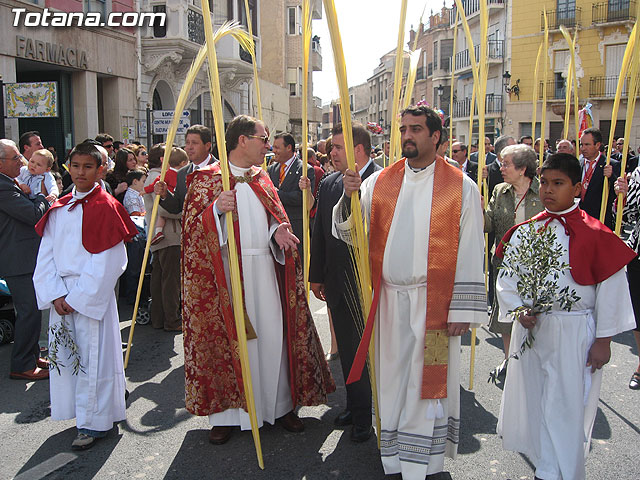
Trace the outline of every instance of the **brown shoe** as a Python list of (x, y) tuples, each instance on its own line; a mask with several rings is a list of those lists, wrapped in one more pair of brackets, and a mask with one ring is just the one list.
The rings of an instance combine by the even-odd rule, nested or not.
[(23, 372), (14, 372), (10, 373), (10, 378), (18, 380), (27, 380), (32, 381), (48, 379), (49, 377), (49, 373), (48, 369), (43, 369), (36, 367), (35, 369)]
[(48, 359), (41, 357), (37, 359), (36, 365), (38, 368), (48, 370), (50, 367), (50, 362)]
[(304, 431), (304, 424), (294, 411), (291, 411), (279, 419), (278, 419), (284, 428), (288, 431), (295, 433), (299, 433)]
[(233, 426), (216, 426), (211, 429), (209, 436), (209, 442), (216, 445), (221, 445), (227, 442), (230, 438), (232, 434), (233, 430)]

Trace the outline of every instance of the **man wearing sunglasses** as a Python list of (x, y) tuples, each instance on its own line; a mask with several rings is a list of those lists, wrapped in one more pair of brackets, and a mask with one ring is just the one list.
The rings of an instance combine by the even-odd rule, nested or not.
[(463, 172), (465, 173), (476, 182), (477, 178), (478, 164), (468, 159), (467, 155), (468, 153), (468, 147), (460, 142), (455, 142), (452, 146), (452, 158), (460, 165)]
[[(278, 192), (279, 197), (284, 207), (293, 229), (293, 233), (300, 239), (298, 250), (302, 259), (303, 247), (303, 223), (302, 192), (299, 187), (299, 181), (302, 175), (302, 162), (295, 151), (295, 139), (289, 132), (275, 135), (273, 144), (274, 162), (268, 169), (269, 175)], [(307, 174), (315, 190), (314, 169), (308, 165)]]
[(247, 343), (258, 425), (277, 422), (290, 432), (303, 432), (304, 425), (295, 412), (297, 406), (322, 404), (335, 386), (328, 369), (308, 305), (295, 246), (299, 240), (291, 233), (287, 216), (270, 179), (261, 166), (270, 147), (264, 122), (242, 114), (230, 122), (225, 135), (231, 189), (223, 192), (221, 167), (217, 164), (198, 171), (192, 176), (184, 208), (182, 238), (183, 266), (183, 326), (184, 330), (186, 409), (195, 415), (208, 416), (211, 427), (209, 441), (214, 444), (226, 443), (238, 425), (244, 431), (251, 427), (246, 410), (233, 316), (228, 268), (229, 243), (225, 216), (232, 215), (240, 262)]

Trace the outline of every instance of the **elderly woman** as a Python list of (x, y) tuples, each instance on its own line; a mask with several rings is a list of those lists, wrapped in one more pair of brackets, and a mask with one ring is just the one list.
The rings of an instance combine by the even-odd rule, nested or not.
[[(506, 146), (501, 153), (502, 162), (501, 171), (504, 182), (495, 186), (494, 190), (484, 216), (484, 232), (493, 232), (495, 236), (494, 250), (506, 232), (515, 225), (523, 222), (542, 211), (544, 207), (539, 199), (539, 181), (536, 177), (537, 157), (534, 149), (524, 144)], [(507, 359), (509, 355), (509, 347), (511, 332), (511, 323), (498, 323), (499, 313), (498, 302), (494, 299), (491, 315), (489, 328), (491, 332), (502, 335), (505, 356), (505, 360), (494, 371), (495, 375), (502, 377), (506, 372)], [(497, 257), (493, 256), (492, 261), (494, 274), (491, 280), (494, 286), (499, 272), (498, 268), (501, 262)]]

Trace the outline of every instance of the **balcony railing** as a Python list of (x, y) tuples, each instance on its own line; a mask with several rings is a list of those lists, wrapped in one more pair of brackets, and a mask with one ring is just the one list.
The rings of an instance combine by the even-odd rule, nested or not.
[[(489, 60), (494, 59), (499, 59), (503, 58), (504, 52), (504, 41), (500, 40), (490, 40), (487, 42), (488, 52), (487, 52)], [(456, 71), (469, 67), (471, 64), (469, 49), (462, 50), (464, 51), (456, 53), (455, 64)], [(478, 62), (480, 56), (479, 45), (475, 45), (474, 50), (476, 62)]]
[[(566, 81), (563, 77), (561, 80), (557, 79), (552, 79), (547, 81), (547, 100), (556, 100), (565, 99), (566, 95)], [(543, 99), (543, 88), (544, 82), (539, 82), (539, 99)]]
[[(555, 30), (559, 29), (561, 25), (571, 28), (581, 26), (581, 7), (568, 7), (563, 9), (552, 10), (547, 12), (547, 20), (549, 29)], [(544, 30), (544, 13), (541, 12), (541, 30)]]
[(609, 0), (608, 2), (593, 4), (592, 7), (592, 20), (594, 24), (613, 22), (632, 21), (632, 22), (636, 20), (635, 10), (636, 10), (635, 2), (628, 0)]
[[(475, 13), (479, 12), (480, 8), (480, 0), (462, 0), (463, 9), (467, 18)], [(488, 7), (494, 6), (498, 7), (506, 5), (506, 0), (487, 0)], [(450, 24), (454, 25), (456, 17), (457, 8), (455, 4), (451, 10)]]
[[(485, 114), (503, 113), (503, 108), (502, 102), (503, 96), (500, 94), (496, 95), (494, 94), (490, 94), (485, 97)], [(453, 118), (469, 117), (470, 113), (471, 98), (466, 98), (462, 100), (454, 102), (453, 109)]]
[[(615, 98), (619, 76), (598, 76), (596, 77), (590, 77), (589, 84), (589, 97), (611, 98)], [(622, 96), (627, 98), (628, 94), (628, 90), (627, 87), (629, 82), (627, 78), (623, 85)]]
[(205, 42), (204, 25), (203, 16), (198, 12), (194, 10), (188, 9), (187, 23), (188, 37), (190, 41), (203, 45)]

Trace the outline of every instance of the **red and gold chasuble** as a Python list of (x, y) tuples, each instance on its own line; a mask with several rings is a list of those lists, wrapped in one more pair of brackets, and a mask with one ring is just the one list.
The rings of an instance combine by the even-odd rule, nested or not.
[[(448, 330), (447, 321), (453, 290), (458, 253), (463, 174), (461, 170), (447, 163), (443, 158), (438, 156), (435, 165), (428, 246), (426, 326), (424, 344), (424, 359), (421, 394), (422, 399), (447, 398)], [(405, 158), (380, 172), (373, 191), (369, 235), (369, 248), (373, 286), (375, 291), (370, 313), (348, 382), (355, 381), (360, 378), (373, 328), (373, 321), (379, 302), (383, 260), (388, 237), (405, 172)]]
[[(232, 408), (246, 408), (236, 332), (230, 292), (228, 288), (212, 205), (222, 191), (221, 171), (218, 164), (193, 172), (188, 179), (188, 191), (183, 212), (182, 267), (183, 322), (184, 332), (186, 409), (195, 415), (208, 415)], [(285, 251), (285, 266), (275, 263), (283, 315), (282, 328), (288, 355), (289, 375), (293, 405), (315, 405), (325, 403), (328, 394), (335, 390), (335, 384), (329, 371), (307, 302), (297, 248)], [(265, 208), (265, 214), (274, 217), (279, 223), (288, 222), (287, 216), (268, 175), (261, 169), (256, 168), (244, 177), (231, 177), (231, 188), (239, 181), (245, 181), (250, 186)], [(241, 245), (237, 209), (233, 214), (238, 249)]]

